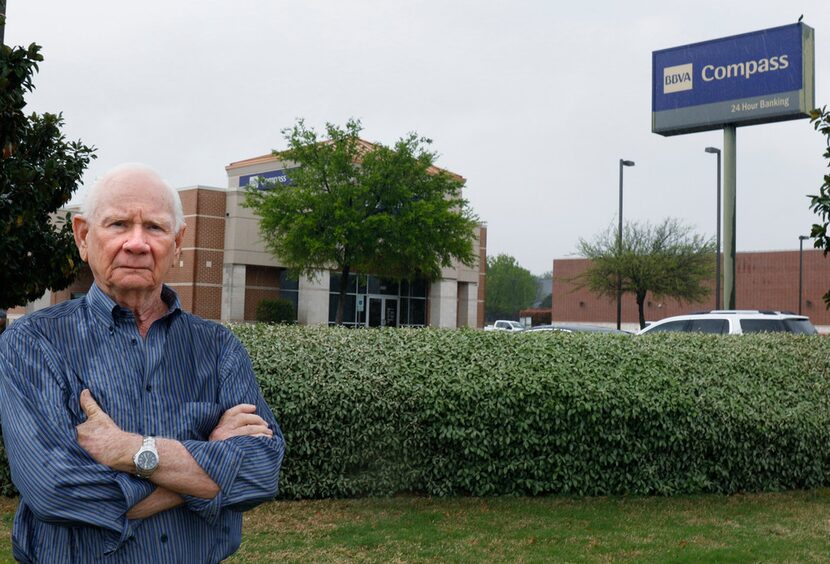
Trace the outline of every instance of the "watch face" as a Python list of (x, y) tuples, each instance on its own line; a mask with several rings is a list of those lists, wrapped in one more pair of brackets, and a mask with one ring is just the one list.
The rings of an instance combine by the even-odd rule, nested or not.
[(151, 451), (144, 451), (139, 453), (136, 459), (136, 466), (143, 470), (152, 470), (157, 466), (158, 462), (158, 457)]

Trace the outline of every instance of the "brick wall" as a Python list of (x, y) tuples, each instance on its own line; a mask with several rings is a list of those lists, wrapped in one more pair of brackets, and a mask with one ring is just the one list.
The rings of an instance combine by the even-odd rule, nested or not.
[(182, 250), (179, 260), (168, 273), (165, 281), (179, 293), (183, 309), (205, 318), (217, 320), (221, 318), (221, 300), (223, 277), (226, 199), (226, 191), (197, 187), (179, 191), (182, 202), (187, 227), (182, 244)]
[(249, 321), (256, 320), (256, 309), (259, 303), (265, 299), (275, 299), (279, 298), (279, 276), (282, 269), (275, 267), (271, 267), (248, 265), (246, 268), (246, 280), (244, 314), (244, 320)]
[[(763, 309), (798, 312), (799, 251), (777, 251), (739, 253), (736, 258), (736, 308), (741, 309)], [(572, 280), (588, 267), (588, 259), (558, 259), (553, 261), (553, 300), (552, 317), (554, 321), (608, 323), (616, 321), (616, 298), (599, 298), (584, 289), (578, 289)], [(822, 251), (805, 249), (803, 253), (803, 298), (802, 313), (810, 317), (814, 325), (830, 326), (830, 314), (824, 306), (822, 296), (830, 287), (830, 259), (824, 257)], [(649, 293), (645, 310), (646, 321), (652, 321), (693, 311), (714, 309), (714, 278), (710, 284), (712, 291), (708, 299), (698, 303), (682, 303), (669, 299), (658, 299)], [(638, 321), (636, 302), (632, 294), (624, 294), (622, 305), (622, 322), (630, 324)]]
[(479, 260), (478, 295), (477, 313), (478, 327), (483, 329), (485, 322), (485, 303), (486, 291), (487, 239), (487, 227), (482, 224), (479, 229), (480, 235)]

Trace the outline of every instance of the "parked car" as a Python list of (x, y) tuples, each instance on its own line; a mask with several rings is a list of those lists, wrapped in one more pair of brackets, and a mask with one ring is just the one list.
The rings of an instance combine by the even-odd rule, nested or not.
[(616, 329), (603, 326), (583, 324), (548, 324), (544, 325), (540, 325), (529, 328), (525, 331), (551, 331), (567, 333), (583, 332), (617, 334), (631, 335), (631, 333), (626, 331)]
[(493, 324), (484, 327), (485, 331), (511, 331), (516, 332), (525, 330), (525, 327), (517, 321), (507, 320), (498, 320)]
[(785, 312), (764, 310), (715, 310), (706, 312), (697, 312), (692, 314), (669, 317), (655, 322), (640, 330), (639, 335), (656, 333), (673, 332), (695, 332), (715, 334), (740, 334), (766, 332), (783, 332), (803, 334), (816, 334), (817, 332), (808, 317)]

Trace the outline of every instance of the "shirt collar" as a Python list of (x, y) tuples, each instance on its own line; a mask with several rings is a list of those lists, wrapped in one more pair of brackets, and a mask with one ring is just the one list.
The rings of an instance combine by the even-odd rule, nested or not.
[[(132, 311), (119, 305), (103, 292), (97, 284), (93, 283), (85, 298), (93, 314), (104, 322), (109, 325), (114, 321), (128, 317), (133, 317)], [(168, 307), (168, 310), (163, 319), (167, 317), (168, 321), (173, 319), (174, 314), (181, 311), (181, 306), (176, 292), (171, 288), (166, 285), (162, 285), (161, 298)]]

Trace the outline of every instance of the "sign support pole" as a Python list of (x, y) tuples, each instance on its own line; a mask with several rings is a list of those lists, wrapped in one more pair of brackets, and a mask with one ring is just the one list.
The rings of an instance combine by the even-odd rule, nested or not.
[(723, 204), (724, 246), (724, 271), (723, 302), (725, 309), (736, 309), (736, 177), (736, 125), (729, 124), (724, 126), (724, 138), (723, 142), (724, 156), (724, 200)]

